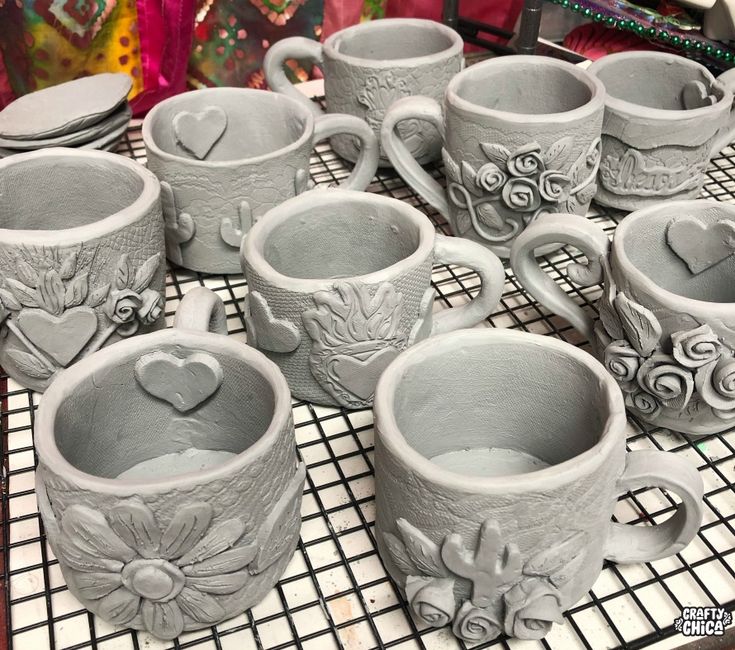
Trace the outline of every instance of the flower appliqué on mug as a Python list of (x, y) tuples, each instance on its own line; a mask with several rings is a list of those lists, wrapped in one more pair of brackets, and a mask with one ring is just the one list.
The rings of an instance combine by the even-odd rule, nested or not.
[(407, 337), (398, 330), (404, 306), (404, 297), (389, 283), (382, 283), (371, 293), (371, 287), (355, 282), (336, 282), (332, 290), (316, 292), (312, 297), (316, 308), (305, 311), (301, 317), (312, 342), (309, 360), (311, 372), (323, 388), (341, 404), (349, 408), (360, 408), (370, 404), (378, 378), (387, 365), (407, 346)]
[(600, 138), (595, 139), (586, 151), (582, 152), (566, 172), (562, 172), (574, 146), (574, 138), (566, 135), (544, 150), (536, 141), (525, 144), (512, 151), (502, 145), (493, 143), (480, 143), (482, 150), (488, 160), (477, 169), (464, 160), (458, 163), (443, 149), (443, 156), (448, 182), (448, 193), (450, 200), (460, 211), (458, 222), (460, 235), (472, 229), (484, 240), (497, 243), (509, 241), (519, 232), (523, 224), (529, 223), (542, 214), (552, 212), (577, 212), (591, 200), (596, 191), (595, 179), (600, 157)]
[[(55, 249), (19, 248), (7, 265), (14, 267), (15, 277), (0, 277), (0, 329), (8, 329), (19, 343), (19, 347), (8, 347), (7, 354), (20, 371), (34, 379), (48, 379), (59, 370), (69, 365), (85, 350), (89, 353), (99, 349), (114, 333), (123, 338), (134, 334), (141, 324), (150, 326), (163, 315), (164, 300), (160, 293), (149, 288), (162, 259), (158, 252), (136, 268), (131, 265), (127, 254), (121, 255), (116, 265), (112, 282), (95, 287), (90, 286), (90, 271), (95, 252), (81, 246), (62, 255)], [(98, 309), (108, 319), (108, 325), (100, 331)]]
[(668, 409), (674, 416), (684, 411), (693, 416), (707, 407), (718, 418), (726, 420), (735, 418), (735, 353), (723, 341), (710, 324), (700, 324), (694, 328), (673, 332), (670, 337), (663, 337), (661, 326), (655, 314), (618, 290), (612, 278), (607, 260), (601, 258), (604, 280), (604, 292), (598, 303), (600, 322), (594, 330), (604, 365), (617, 381), (624, 393), (627, 406), (650, 420)]
[[(587, 534), (580, 531), (550, 544), (523, 564), (516, 544), (502, 542), (500, 529), (496, 521), (488, 519), (480, 527), (477, 543), (474, 549), (466, 547), (460, 534), (449, 534), (438, 545), (404, 519), (396, 521), (398, 535), (384, 532), (384, 539), (393, 563), (406, 576), (405, 587), (407, 600), (415, 617), (433, 628), (451, 624), (454, 634), (468, 643), (484, 643), (503, 633), (522, 639), (541, 639), (549, 632), (553, 623), (562, 621), (562, 607), (560, 590), (576, 573), (584, 561)], [(457, 593), (469, 593), (469, 598), (457, 598)]]

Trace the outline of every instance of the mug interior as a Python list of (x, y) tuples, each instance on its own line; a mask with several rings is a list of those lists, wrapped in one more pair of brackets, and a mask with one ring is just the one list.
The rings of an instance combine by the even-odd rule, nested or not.
[(198, 91), (186, 93), (160, 104), (151, 115), (150, 133), (155, 145), (165, 153), (196, 160), (194, 156), (178, 143), (173, 123), (176, 114), (183, 113), (204, 116), (204, 111), (213, 106), (221, 108), (227, 116), (225, 131), (206, 156), (206, 162), (228, 162), (253, 158), (275, 152), (295, 143), (304, 136), (310, 117), (309, 111), (288, 98), (271, 92), (229, 88)]
[(692, 216), (706, 226), (725, 220), (735, 221), (731, 212), (710, 203), (703, 207), (695, 207), (691, 207), (683, 212), (681, 207), (674, 212), (664, 209), (633, 219), (626, 225), (623, 236), (616, 234), (616, 246), (620, 246), (631, 264), (658, 286), (676, 295), (707, 302), (724, 303), (735, 302), (735, 256), (730, 256), (700, 273), (693, 274), (686, 264), (667, 243), (667, 228), (676, 217)]
[(130, 207), (141, 195), (144, 188), (144, 179), (125, 165), (116, 165), (107, 160), (71, 156), (65, 157), (54, 156), (46, 158), (36, 157), (7, 165), (0, 175), (0, 228), (12, 230), (59, 230), (88, 225), (99, 221)]
[(717, 86), (712, 86), (712, 77), (699, 65), (677, 56), (670, 55), (663, 57), (631, 56), (617, 59), (614, 57), (600, 64), (595, 73), (603, 84), (609, 96), (641, 106), (658, 109), (679, 111), (688, 110), (683, 103), (683, 89), (691, 81), (701, 81), (719, 101), (723, 95), (722, 89)]
[(535, 61), (536, 57), (523, 57), (522, 61), (514, 57), (508, 57), (515, 60), (493, 62), (492, 64), (470, 68), (459, 77), (454, 91), (460, 98), (483, 108), (517, 114), (537, 115), (566, 112), (579, 108), (591, 101), (593, 94), (593, 87), (570, 71), (558, 66), (540, 64)]
[(296, 207), (297, 200), (292, 200), (293, 209), (289, 215), (268, 232), (261, 244), (261, 253), (268, 264), (279, 273), (288, 277), (306, 279), (334, 279), (365, 275), (391, 266), (405, 259), (418, 250), (421, 240), (420, 224), (407, 216), (399, 206), (368, 202), (345, 197), (341, 201), (307, 202)]
[[(139, 350), (117, 364), (85, 377), (56, 410), (53, 428), (57, 448), (66, 461), (82, 472), (99, 478), (158, 479), (215, 467), (248, 449), (265, 434), (274, 416), (276, 399), (271, 383), (255, 368), (226, 354), (205, 353), (216, 358), (223, 370), (224, 379), (219, 389), (196, 409), (188, 413), (180, 413), (167, 402), (152, 396), (139, 387), (134, 375), (135, 364), (140, 355)], [(180, 346), (162, 345), (160, 349), (175, 355), (188, 356), (192, 351), (182, 354)]]
[(442, 52), (452, 47), (454, 42), (448, 33), (430, 22), (420, 23), (399, 21), (395, 22), (381, 20), (361, 25), (359, 29), (349, 29), (340, 33), (334, 43), (334, 49), (341, 54), (355, 58), (378, 61), (406, 59), (431, 55)]
[(396, 384), (391, 407), (393, 416), (404, 439), (417, 452), (440, 467), (468, 477), (506, 476), (531, 472), (567, 461), (592, 448), (602, 437), (610, 411), (604, 385), (590, 367), (569, 354), (533, 341), (506, 341), (489, 336), (487, 341), (451, 346), (426, 347), (410, 361), (406, 361)]

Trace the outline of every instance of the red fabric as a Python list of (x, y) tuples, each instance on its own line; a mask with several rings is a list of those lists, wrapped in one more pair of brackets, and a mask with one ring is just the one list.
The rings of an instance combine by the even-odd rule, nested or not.
[(131, 101), (131, 106), (136, 116), (143, 113), (165, 98), (184, 91), (186, 87), (186, 76), (193, 35), (196, 0), (137, 0), (138, 25), (140, 38), (142, 70), (145, 90)]
[(324, 14), (321, 38), (323, 40), (332, 34), (344, 28), (358, 23), (361, 21), (363, 10), (363, 2), (353, 0), (349, 1), (341, 0), (324, 0)]

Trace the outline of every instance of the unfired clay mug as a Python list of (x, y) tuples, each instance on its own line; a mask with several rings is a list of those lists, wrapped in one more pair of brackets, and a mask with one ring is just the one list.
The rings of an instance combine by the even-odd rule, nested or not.
[[(544, 306), (567, 319), (594, 344), (597, 356), (619, 383), (630, 411), (646, 422), (689, 434), (711, 434), (735, 426), (735, 229), (735, 207), (712, 201), (669, 201), (629, 214), (617, 228), (611, 245), (601, 227), (585, 219), (568, 215), (547, 215), (527, 228), (514, 245), (510, 262), (522, 286)], [(534, 256), (534, 249), (552, 242), (572, 244), (587, 256), (587, 265), (573, 263), (566, 268), (570, 280), (585, 286), (603, 282), (603, 294), (597, 305), (601, 320), (596, 324), (555, 282), (544, 274)]]
[(291, 98), (261, 90), (233, 88), (211, 88), (181, 94), (159, 103), (144, 119), (143, 132), (149, 167), (161, 181), (168, 259), (188, 269), (211, 273), (240, 273), (238, 250), (243, 236), (267, 210), (309, 188), (309, 155), (316, 143), (337, 133), (351, 133), (360, 143), (360, 154), (351, 175), (341, 184), (346, 188), (362, 190), (371, 182), (377, 167), (378, 149), (376, 137), (364, 121), (350, 115), (334, 114), (315, 118), (307, 108)]
[(625, 52), (606, 56), (593, 63), (588, 70), (604, 84), (607, 93), (602, 141), (602, 154), (598, 178), (599, 185), (596, 200), (602, 204), (627, 210), (634, 210), (653, 205), (664, 200), (697, 198), (705, 179), (705, 170), (710, 158), (727, 145), (735, 132), (733, 113), (735, 74), (731, 70), (716, 79), (703, 65), (678, 55), (661, 52)]
[[(455, 636), (470, 644), (487, 642), (502, 633), (522, 639), (540, 639), (591, 588), (606, 559), (624, 563), (651, 561), (678, 553), (692, 540), (701, 524), (703, 488), (698, 471), (683, 458), (658, 450), (625, 451), (626, 418), (622, 396), (614, 380), (596, 360), (578, 348), (552, 338), (507, 330), (485, 329), (450, 333), (422, 343), (401, 354), (382, 374), (375, 394), (376, 535), (379, 553), (390, 575), (401, 585), (415, 617), (428, 626), (441, 627), (450, 623)], [(629, 491), (656, 485), (675, 493), (682, 500), (673, 516), (657, 526), (634, 526), (611, 522), (617, 497)]]
[(164, 238), (159, 184), (154, 175), (134, 161), (108, 153), (58, 148), (16, 155), (0, 161), (0, 331), (0, 365), (17, 383), (42, 392), (59, 371), (103, 346), (129, 336), (159, 328), (164, 325), (165, 275)]
[[(572, 64), (542, 56), (506, 56), (473, 65), (454, 77), (447, 87), (443, 107), (434, 99), (419, 97), (398, 100), (386, 113), (381, 132), (381, 143), (391, 162), (407, 183), (448, 220), (454, 234), (480, 242), (498, 255), (507, 257), (513, 240), (524, 227), (542, 214), (550, 212), (569, 212), (584, 215), (596, 190), (595, 179), (599, 162), (600, 133), (605, 90), (599, 80)], [(446, 189), (418, 164), (395, 131), (396, 125), (406, 119), (421, 119), (433, 123), (443, 136)]]
[(211, 291), (200, 287), (186, 294), (179, 308), (174, 329), (138, 337), (93, 354), (64, 373), (45, 394), (36, 419), (35, 442), (40, 461), (36, 475), (36, 493), (47, 536), (71, 592), (89, 610), (112, 624), (144, 630), (164, 639), (209, 626), (240, 613), (259, 602), (278, 580), (291, 558), (299, 536), (301, 499), (306, 467), (297, 460), (288, 386), (278, 368), (257, 351), (226, 337), (224, 305)]
[[(302, 37), (290, 37), (277, 42), (265, 53), (264, 68), (267, 82), (274, 91), (286, 94), (309, 106), (316, 115), (322, 114), (317, 104), (308, 99), (291, 84), (284, 71), (285, 61), (294, 58), (310, 60), (320, 66), (324, 75), (326, 106), (329, 113), (337, 112), (350, 114), (365, 119), (379, 137), (382, 119), (390, 105), (398, 99), (415, 95), (424, 95), (440, 100), (450, 79), (464, 67), (463, 41), (457, 32), (443, 24), (429, 20), (409, 19), (384, 19), (365, 22), (334, 33), (322, 43)], [(440, 159), (441, 137), (433, 123), (411, 118), (398, 126), (401, 137), (412, 154), (422, 163)], [(359, 153), (355, 139), (348, 135), (335, 135), (330, 140), (333, 149), (342, 157), (354, 161)], [(381, 167), (391, 164), (383, 154), (380, 160)]]
[[(486, 318), (497, 305), (504, 285), (504, 270), (498, 258), (474, 242), (437, 234), (428, 218), (416, 209), (395, 199), (367, 193), (333, 190), (306, 194), (281, 204), (256, 224), (242, 244), (242, 262), (249, 289), (245, 310), (248, 342), (279, 364), (295, 397), (321, 404), (358, 408), (371, 406), (377, 378), (392, 359), (409, 346), (433, 334), (474, 325)], [(478, 295), (465, 305), (432, 315), (435, 292), (431, 285), (432, 265), (452, 263), (476, 270), (481, 284)]]

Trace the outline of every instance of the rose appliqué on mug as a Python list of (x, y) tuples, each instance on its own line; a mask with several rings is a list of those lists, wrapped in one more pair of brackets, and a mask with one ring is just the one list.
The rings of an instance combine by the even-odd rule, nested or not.
[[(561, 587), (574, 577), (585, 558), (586, 533), (579, 531), (559, 540), (555, 540), (523, 564), (516, 544), (504, 543), (498, 523), (490, 518), (481, 524), (476, 548), (468, 548), (459, 534), (447, 534), (439, 545), (402, 518), (395, 522), (398, 534), (387, 533), (383, 535), (390, 557), (399, 571), (406, 576), (405, 587), (407, 600), (416, 618), (433, 627), (441, 627), (451, 623), (454, 634), (468, 643), (484, 643), (503, 633), (522, 639), (541, 639), (550, 631), (552, 624), (562, 622)], [(469, 597), (456, 597), (469, 592)]]
[[(544, 149), (536, 142), (527, 143), (512, 151), (502, 145), (494, 143), (481, 143), (480, 147), (489, 161), (476, 168), (466, 161), (456, 162), (444, 148), (443, 155), (448, 182), (447, 190), (451, 202), (461, 211), (458, 222), (461, 235), (472, 229), (485, 240), (491, 242), (507, 242), (519, 232), (523, 224), (529, 223), (542, 214), (550, 212), (578, 212), (580, 207), (588, 203), (596, 192), (595, 178), (600, 159), (600, 139), (596, 138), (586, 150), (582, 152), (565, 172), (561, 171), (565, 166), (574, 146), (574, 138), (565, 136)], [(521, 214), (522, 221), (512, 217)]]

